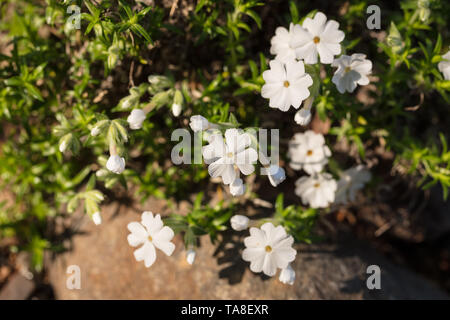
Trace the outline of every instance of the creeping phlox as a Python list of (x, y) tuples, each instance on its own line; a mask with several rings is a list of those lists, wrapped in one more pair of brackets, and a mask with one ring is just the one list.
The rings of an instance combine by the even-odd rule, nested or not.
[(331, 153), (330, 149), (325, 143), (325, 138), (320, 134), (309, 130), (303, 133), (297, 133), (289, 143), (288, 157), (290, 158), (290, 167), (297, 171), (301, 169), (309, 175), (301, 177), (296, 181), (296, 186), (295, 193), (300, 197), (302, 202), (312, 208), (325, 208), (329, 206), (333, 203), (346, 203), (350, 201), (354, 201), (356, 197), (356, 191), (364, 187), (371, 177), (370, 173), (362, 164), (340, 173), (340, 178), (338, 182), (328, 173), (322, 172), (327, 163)]
[(202, 147), (202, 155), (205, 162), (208, 166), (208, 173), (213, 178), (221, 178), (223, 183), (228, 186), (232, 196), (240, 196), (244, 194), (246, 189), (243, 178), (241, 180), (241, 172), (244, 176), (252, 174), (255, 170), (255, 165), (259, 159), (262, 166), (266, 168), (270, 183), (275, 187), (285, 179), (285, 171), (277, 165), (271, 165), (268, 159), (264, 156), (259, 157), (257, 151), (252, 145), (252, 139), (250, 134), (245, 132), (241, 129), (233, 128), (224, 129), (223, 133), (219, 124), (211, 123), (207, 119), (200, 115), (195, 115), (190, 118), (190, 127), (195, 132), (199, 132), (206, 131), (208, 144)]
[(164, 252), (167, 256), (171, 256), (175, 249), (175, 245), (171, 241), (174, 236), (174, 232), (170, 227), (164, 226), (159, 213), (154, 216), (152, 212), (142, 212), (141, 222), (130, 222), (128, 225), (128, 229), (131, 233), (128, 235), (127, 239), (130, 246), (139, 248), (134, 251), (134, 256), (137, 261), (144, 261), (146, 267), (148, 268), (153, 265), (156, 259), (156, 248)]
[[(331, 80), (340, 93), (353, 92), (358, 85), (368, 85), (372, 62), (363, 54), (341, 55), (341, 43), (345, 36), (336, 21), (327, 19), (323, 13), (319, 12), (312, 18), (306, 18), (302, 25), (290, 23), (289, 31), (282, 27), (277, 28), (271, 43), (270, 51), (276, 58), (269, 63), (270, 68), (261, 74), (265, 82), (261, 89), (261, 95), (269, 100), (269, 106), (285, 112), (292, 106), (299, 110), (294, 117), (295, 122), (304, 126), (311, 122), (311, 109), (320, 88), (320, 64), (327, 64), (337, 68)], [(188, 123), (194, 132), (204, 133), (208, 143), (202, 147), (202, 155), (211, 177), (219, 179), (228, 186), (231, 196), (241, 196), (246, 192), (245, 176), (252, 174), (258, 161), (265, 169), (270, 183), (275, 187), (286, 179), (285, 170), (269, 161), (263, 153), (257, 151), (252, 135), (227, 123), (213, 123), (201, 115), (193, 115)], [(331, 174), (324, 171), (331, 156), (331, 151), (322, 135), (309, 130), (295, 135), (289, 144), (290, 167), (295, 170), (302, 170), (308, 175), (299, 178), (295, 184), (295, 192), (304, 204), (313, 208), (326, 208), (335, 203), (345, 203), (355, 200), (356, 194), (370, 179), (370, 173), (361, 165), (340, 173), (340, 180), (336, 181)], [(182, 111), (183, 97), (181, 91), (175, 89), (171, 80), (165, 77), (149, 76), (149, 83), (130, 89), (131, 94), (120, 102), (121, 110), (131, 110), (126, 122), (120, 119), (100, 119), (91, 130), (91, 135), (95, 137), (105, 132), (109, 147), (110, 156), (106, 163), (106, 169), (100, 169), (96, 174), (100, 177), (111, 173), (120, 174), (125, 170), (125, 159), (118, 151), (128, 140), (126, 126), (133, 130), (141, 129), (150, 110), (165, 105), (170, 106), (173, 116), (179, 116)], [(250, 271), (273, 277), (280, 268), (279, 281), (291, 285), (295, 282), (295, 272), (291, 265), (298, 254), (293, 247), (294, 239), (276, 218), (257, 227), (257, 223), (242, 215), (234, 215), (230, 221), (232, 229), (239, 231), (249, 230), (250, 235), (244, 239), (245, 248), (242, 253), (242, 259), (250, 263)], [(170, 257), (176, 248), (172, 242), (174, 230), (162, 222), (161, 215), (143, 211), (140, 222), (130, 222), (127, 227), (130, 232), (127, 238), (129, 245), (136, 248), (134, 256), (137, 261), (143, 261), (147, 268), (155, 264), (157, 248)], [(192, 265), (196, 258), (195, 246), (191, 243), (186, 245), (186, 262)], [(151, 103), (140, 109), (139, 98), (147, 91), (153, 95)], [(439, 65), (446, 78), (450, 70), (447, 53)], [(59, 148), (63, 153), (71, 142), (70, 137), (61, 140)], [(101, 212), (95, 212), (92, 217), (95, 224), (101, 224)], [(157, 88), (166, 90), (157, 93)], [(292, 228), (287, 230), (293, 234)]]
[(335, 203), (340, 203), (344, 204), (355, 201), (356, 197), (356, 192), (364, 187), (364, 185), (370, 181), (371, 177), (371, 173), (362, 165), (358, 165), (348, 169), (340, 173), (340, 178), (337, 185), (337, 190), (335, 199)]
[(339, 23), (333, 20), (328, 20), (323, 12), (317, 12), (314, 17), (304, 19), (303, 25), (290, 23), (289, 31), (283, 27), (278, 27), (271, 41), (270, 53), (275, 55), (275, 59), (269, 62), (270, 69), (263, 72), (262, 76), (265, 82), (261, 89), (262, 97), (269, 99), (269, 107), (277, 108), (284, 112), (289, 110), (292, 105), (297, 110), (303, 102), (303, 106), (295, 115), (294, 121), (301, 125), (307, 125), (311, 119), (311, 107), (320, 87), (319, 71), (320, 67), (319, 62), (324, 65), (330, 64), (337, 69), (332, 80), (340, 93), (353, 92), (357, 85), (367, 85), (369, 81), (368, 77), (372, 68), (372, 61), (365, 59), (365, 54), (353, 54), (349, 56), (344, 54), (336, 58), (342, 52), (341, 43), (345, 37), (344, 31), (339, 30)]
[[(244, 239), (245, 248), (242, 253), (242, 257), (244, 261), (250, 262), (250, 270), (256, 273), (263, 272), (266, 276), (275, 276), (277, 269), (281, 269), (279, 280), (283, 283), (293, 285), (295, 278), (295, 272), (290, 265), (295, 259), (297, 252), (292, 247), (294, 242), (294, 238), (286, 233), (286, 230), (280, 225), (276, 227), (270, 222), (266, 222), (260, 228), (252, 227), (249, 229), (250, 235)], [(231, 218), (232, 228), (237, 231), (243, 231), (248, 228), (250, 221), (247, 217), (240, 215), (236, 215)]]

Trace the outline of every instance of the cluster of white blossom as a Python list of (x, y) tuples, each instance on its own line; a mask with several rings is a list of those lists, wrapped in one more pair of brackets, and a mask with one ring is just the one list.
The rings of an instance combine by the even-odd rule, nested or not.
[[(337, 67), (332, 80), (340, 93), (353, 92), (357, 85), (368, 85), (372, 64), (363, 54), (342, 55), (336, 58), (342, 51), (340, 44), (345, 36), (336, 21), (327, 19), (323, 13), (317, 12), (313, 19), (307, 17), (301, 25), (291, 23), (289, 30), (279, 27), (271, 41), (270, 53), (277, 56), (269, 64), (271, 68), (263, 73), (265, 83), (261, 90), (262, 97), (269, 99), (269, 106), (287, 112), (291, 106), (297, 109), (304, 105), (295, 115), (295, 121), (301, 125), (307, 125), (311, 119), (311, 108), (317, 92), (309, 89), (319, 80), (317, 75), (308, 74), (304, 66), (320, 63)], [(355, 200), (356, 191), (362, 188), (370, 179), (370, 173), (361, 165), (342, 172), (338, 182), (331, 175), (323, 171), (328, 162), (331, 152), (322, 135), (309, 130), (303, 133), (295, 134), (289, 145), (290, 166), (295, 170), (302, 170), (308, 174), (296, 180), (295, 192), (304, 204), (314, 208), (325, 208), (334, 203), (344, 203)], [(195, 115), (190, 118), (190, 127), (195, 132), (207, 132), (206, 136), (208, 144), (202, 147), (202, 155), (211, 177), (221, 179), (224, 185), (228, 185), (232, 196), (244, 195), (246, 187), (240, 173), (245, 176), (253, 173), (258, 160), (266, 169), (270, 183), (275, 187), (286, 179), (285, 170), (277, 165), (270, 164), (269, 160), (252, 146), (252, 138), (250, 134), (236, 128), (231, 128), (210, 122), (201, 115)], [(245, 248), (242, 254), (243, 260), (250, 262), (250, 270), (256, 273), (262, 272), (268, 276), (274, 276), (280, 268), (279, 280), (283, 283), (292, 285), (295, 280), (295, 272), (290, 264), (295, 260), (297, 252), (293, 247), (294, 238), (287, 234), (283, 226), (275, 226), (269, 221), (258, 227), (250, 227), (249, 231), (250, 235), (244, 239)], [(144, 262), (146, 267), (152, 266), (156, 259), (156, 247), (170, 257), (176, 248), (172, 241), (175, 232), (169, 227), (164, 225), (160, 215), (149, 212), (143, 212), (140, 222), (132, 222), (128, 224), (129, 234), (127, 238), (129, 245), (137, 248), (134, 252), (135, 260)], [(111, 172), (121, 174), (125, 168), (125, 159), (119, 156), (116, 145), (112, 145), (106, 167)], [(133, 109), (127, 119), (130, 129), (135, 130), (141, 129), (147, 114), (147, 110)], [(247, 230), (252, 222), (247, 216), (235, 215), (230, 220), (232, 228), (237, 231)], [(447, 54), (439, 65), (447, 80), (450, 73), (450, 58)], [(193, 265), (196, 255), (194, 248), (188, 247), (186, 251), (186, 261)], [(176, 117), (181, 113), (182, 105), (174, 102), (172, 106), (172, 112)], [(91, 136), (97, 136), (102, 131), (97, 126), (91, 130)], [(95, 224), (101, 224), (100, 213), (95, 213), (93, 217)], [(60, 149), (67, 148), (63, 144)]]
[(368, 77), (372, 68), (372, 61), (365, 59), (365, 54), (353, 54), (349, 56), (344, 54), (337, 58), (334, 57), (342, 53), (341, 44), (345, 36), (344, 32), (339, 29), (339, 23), (333, 20), (328, 20), (323, 12), (317, 12), (313, 19), (306, 17), (302, 25), (291, 23), (289, 29), (278, 27), (271, 41), (270, 53), (276, 56), (269, 64), (271, 68), (263, 73), (264, 84), (261, 90), (261, 95), (269, 100), (269, 106), (287, 112), (291, 106), (298, 109), (304, 100), (304, 106), (295, 114), (295, 121), (301, 125), (307, 125), (311, 118), (311, 107), (316, 93), (308, 88), (315, 85), (317, 89), (319, 84), (314, 82), (319, 81), (318, 77), (314, 78), (305, 71), (305, 65), (316, 65), (319, 60), (321, 64), (330, 64), (337, 68), (332, 79), (340, 93), (353, 92), (357, 85), (367, 85), (369, 81)]
[(356, 191), (364, 187), (364, 184), (370, 180), (370, 172), (366, 170), (364, 166), (360, 165), (354, 168), (351, 168), (343, 172), (338, 182), (328, 173), (322, 171), (328, 162), (328, 159), (331, 155), (331, 151), (325, 143), (325, 138), (320, 134), (309, 130), (303, 133), (296, 133), (289, 144), (289, 148), (288, 155), (290, 159), (290, 166), (295, 170), (303, 169), (308, 175), (300, 178), (296, 181), (296, 187), (295, 192), (301, 199), (303, 203), (313, 208), (325, 208), (334, 203), (346, 203), (349, 201), (354, 201)]
[[(225, 129), (224, 134), (219, 130), (220, 126), (210, 122), (201, 115), (195, 115), (190, 118), (190, 127), (195, 132), (208, 131), (207, 139), (208, 143), (202, 150), (203, 159), (208, 165), (208, 171), (211, 177), (216, 178), (221, 178), (224, 184), (229, 186), (230, 193), (234, 196), (239, 196), (244, 194), (245, 190), (245, 186), (244, 182), (241, 178), (240, 174), (249, 175), (254, 172), (256, 163), (259, 158), (256, 150), (252, 145), (252, 140), (250, 134), (236, 128)], [(266, 167), (270, 183), (275, 187), (285, 179), (285, 171), (277, 165), (270, 165), (269, 161), (264, 157), (265, 161), (260, 159), (261, 164)]]
[(325, 143), (324, 136), (309, 130), (303, 133), (296, 133), (289, 144), (289, 148), (288, 155), (290, 159), (290, 165), (293, 169), (298, 170), (302, 169), (310, 176), (304, 176), (297, 180), (295, 192), (301, 199), (303, 203), (308, 205), (313, 208), (323, 208), (328, 207), (330, 203), (334, 202), (337, 183), (328, 173), (321, 173), (324, 167), (328, 163), (328, 159), (331, 155), (331, 151)]

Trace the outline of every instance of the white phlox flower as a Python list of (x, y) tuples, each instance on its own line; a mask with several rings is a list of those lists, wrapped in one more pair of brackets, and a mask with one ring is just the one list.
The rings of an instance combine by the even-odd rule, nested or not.
[(295, 36), (290, 43), (295, 49), (297, 59), (304, 59), (305, 64), (314, 64), (318, 62), (318, 56), (320, 56), (320, 62), (324, 64), (330, 64), (333, 62), (334, 56), (341, 53), (341, 47), (340, 42), (342, 42), (345, 36), (344, 32), (338, 29), (340, 24), (334, 20), (329, 20), (327, 23), (327, 17), (321, 12), (317, 12), (313, 19), (307, 17), (304, 21), (301, 29), (296, 29)]
[(159, 213), (155, 217), (152, 212), (143, 212), (141, 219), (141, 222), (132, 222), (128, 224), (128, 230), (131, 232), (127, 238), (129, 245), (133, 247), (141, 246), (133, 252), (137, 261), (144, 261), (146, 268), (150, 267), (156, 260), (156, 248), (164, 252), (167, 256), (171, 256), (176, 246), (171, 241), (174, 236), (173, 230), (169, 226), (164, 226)]
[(286, 63), (290, 61), (295, 61), (296, 57), (295, 47), (292, 46), (292, 43), (295, 37), (300, 31), (301, 34), (301, 26), (297, 24), (290, 23), (289, 30), (283, 27), (279, 27), (275, 30), (275, 34), (271, 40), (271, 45), (270, 52), (272, 55), (276, 55), (275, 59), (283, 63)]
[(288, 111), (291, 105), (298, 110), (303, 100), (304, 100), (310, 96), (310, 92), (308, 88), (313, 84), (313, 80), (309, 74), (305, 73), (304, 65), (302, 61), (290, 61), (285, 64), (277, 60), (273, 60), (269, 62), (270, 69), (263, 72), (262, 76), (266, 83), (262, 86), (261, 93), (262, 97), (269, 99), (269, 106), (272, 108), (277, 108), (283, 111)]
[(251, 141), (249, 134), (243, 133), (237, 129), (227, 129), (225, 133), (225, 140), (219, 136), (214, 136), (213, 140), (214, 148), (206, 148), (209, 161), (213, 161), (208, 165), (208, 172), (212, 178), (222, 177), (223, 183), (228, 185), (234, 182), (239, 175), (239, 171), (246, 175), (253, 173), (254, 169), (254, 164), (258, 157), (256, 150), (250, 147)]
[(215, 161), (223, 152), (223, 137), (222, 133), (218, 132), (218, 133), (214, 132), (207, 136), (207, 140), (209, 144), (206, 145), (202, 147), (202, 153), (203, 159), (207, 165)]
[(325, 208), (335, 201), (335, 193), (337, 188), (337, 184), (330, 174), (326, 173), (322, 173), (320, 174), (316, 174), (312, 176), (304, 176), (300, 178), (296, 181), (296, 186), (295, 193), (300, 197), (302, 202), (306, 205), (308, 205), (313, 208)]
[(443, 73), (445, 81), (446, 80), (450, 80), (450, 51), (447, 52), (447, 53), (442, 56), (443, 60), (444, 61), (439, 62), (438, 65), (438, 69)]
[(263, 224), (260, 229), (254, 227), (250, 228), (250, 236), (244, 239), (245, 248), (242, 254), (243, 260), (250, 262), (250, 270), (256, 273), (262, 272), (269, 276), (274, 276), (278, 268), (283, 269), (287, 268), (290, 262), (294, 260), (296, 256), (296, 250), (292, 248), (294, 241), (293, 237), (287, 234), (285, 230), (282, 226), (275, 227), (272, 223), (268, 222)]
[(350, 201), (351, 202), (355, 201), (357, 191), (363, 188), (366, 183), (370, 181), (371, 177), (371, 173), (362, 165), (358, 165), (347, 170), (341, 173), (337, 185), (337, 189), (336, 194), (335, 203), (342, 203), (344, 204)]
[(328, 159), (331, 155), (331, 151), (325, 143), (325, 140), (322, 134), (316, 133), (311, 130), (309, 130), (303, 133), (296, 133), (293, 138), (289, 143), (288, 157), (290, 158), (290, 165), (294, 170), (298, 170), (302, 169), (309, 174), (311, 174), (322, 171), (323, 167), (328, 163)]
[(345, 93), (345, 91), (352, 92), (354, 91), (358, 84), (361, 85), (366, 85), (370, 83), (368, 76), (371, 72), (372, 68), (372, 63), (369, 59), (365, 59), (366, 55), (357, 53), (350, 56), (343, 55), (333, 61), (332, 66), (334, 67), (338, 67), (332, 79), (332, 81), (336, 86), (340, 93)]

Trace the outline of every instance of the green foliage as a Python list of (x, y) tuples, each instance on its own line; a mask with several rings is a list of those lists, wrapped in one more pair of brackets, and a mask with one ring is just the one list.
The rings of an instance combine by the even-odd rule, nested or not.
[(186, 215), (173, 214), (164, 220), (165, 224), (172, 228), (175, 233), (183, 232), (186, 249), (187, 248), (197, 247), (197, 238), (208, 233), (213, 244), (217, 238), (218, 233), (227, 229), (225, 225), (229, 220), (233, 213), (233, 206), (232, 204), (226, 207), (222, 201), (213, 207), (206, 205), (202, 206), (203, 193), (201, 191), (197, 196), (194, 202), (192, 210)]
[(287, 233), (292, 235), (296, 241), (300, 242), (311, 243), (313, 238), (312, 231), (319, 213), (318, 209), (309, 208), (305, 209), (300, 206), (290, 205), (286, 207), (284, 205), (284, 196), (281, 192), (277, 197), (275, 204), (275, 213), (273, 219), (275, 224), (279, 224), (285, 227)]

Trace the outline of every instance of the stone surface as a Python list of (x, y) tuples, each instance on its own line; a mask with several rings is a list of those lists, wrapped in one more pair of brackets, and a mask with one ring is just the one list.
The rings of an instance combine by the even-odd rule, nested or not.
[[(162, 252), (157, 250), (157, 260), (151, 268), (145, 268), (143, 262), (135, 262), (132, 249), (128, 244), (126, 239), (128, 232), (126, 227), (129, 222), (140, 220), (141, 208), (129, 209), (113, 204), (103, 210), (103, 224), (97, 227), (87, 217), (83, 220), (78, 234), (73, 237), (73, 249), (56, 257), (53, 261), (49, 263), (49, 277), (57, 299), (419, 299), (448, 299), (448, 296), (428, 281), (409, 271), (392, 264), (369, 247), (345, 236), (331, 242), (311, 245), (299, 245), (297, 258), (293, 266), (296, 271), (297, 278), (294, 286), (284, 285), (278, 281), (278, 276), (271, 278), (252, 273), (248, 268), (248, 264), (241, 259), (242, 242), (247, 233), (231, 232), (225, 235), (225, 241), (212, 245), (208, 237), (203, 237), (194, 265), (190, 266), (185, 260), (185, 250), (180, 236), (175, 236), (176, 249), (171, 257), (165, 256)], [(372, 263), (381, 267), (381, 290), (367, 290), (366, 285), (366, 267)], [(81, 270), (81, 290), (70, 290), (66, 288), (66, 281), (69, 276), (66, 272), (68, 265), (78, 265)], [(151, 201), (144, 207), (151, 208), (154, 213), (164, 213), (164, 206), (159, 201)]]
[(0, 300), (20, 300), (27, 299), (33, 291), (35, 287), (34, 282), (30, 280), (25, 278), (24, 276), (19, 273), (16, 273), (10, 277), (5, 285), (0, 292)]

